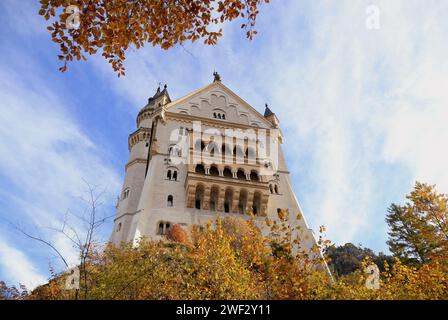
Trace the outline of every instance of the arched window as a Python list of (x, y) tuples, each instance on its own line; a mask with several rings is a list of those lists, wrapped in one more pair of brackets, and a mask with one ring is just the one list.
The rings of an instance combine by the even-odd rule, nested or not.
[(225, 213), (229, 213), (231, 209), (233, 198), (233, 190), (229, 188), (227, 188), (225, 192), (224, 203), (224, 211)]
[(173, 176), (172, 177), (174, 181), (177, 181), (177, 171), (173, 171)]
[(117, 227), (116, 232), (119, 232), (120, 231), (122, 227), (122, 223), (120, 223), (122, 222), (118, 223)]
[(274, 188), (275, 193), (278, 194), (279, 194), (278, 185), (275, 185)]
[(256, 149), (252, 147), (248, 147), (246, 150), (246, 157), (251, 160), (254, 161), (256, 160)]
[(226, 143), (225, 143), (223, 144), (222, 145), (221, 150), (222, 154), (226, 154), (224, 155), (229, 156), (233, 155), (232, 149), (230, 145)]
[(259, 177), (258, 173), (254, 170), (252, 170), (250, 174), (250, 180), (253, 181), (259, 181)]
[(236, 157), (234, 158), (241, 160), (239, 161), (243, 161), (245, 154), (243, 149), (240, 145), (236, 145), (238, 146), (235, 146), (233, 150), (233, 155)]
[(197, 164), (195, 169), (195, 173), (204, 174), (205, 174), (205, 169), (203, 165), (201, 164)]
[(218, 119), (225, 120), (226, 118), (225, 112), (224, 111), (220, 109), (216, 109), (213, 113), (213, 118)]
[(240, 214), (244, 214), (246, 213), (247, 201), (247, 191), (245, 190), (241, 190), (240, 195), (238, 206), (238, 210)]
[(274, 190), (272, 184), (269, 184), (270, 193), (273, 194), (274, 192)]
[(199, 140), (196, 140), (194, 149), (195, 149), (196, 152), (202, 152), (205, 148), (205, 143), (201, 140), (197, 139)]
[(171, 176), (172, 178), (171, 174), (171, 170), (168, 170), (167, 175), (167, 179), (171, 180)]
[(237, 178), (240, 179), (245, 180), (246, 178), (244, 171), (242, 169), (238, 169), (237, 174)]
[(204, 195), (204, 189), (203, 185), (199, 185), (196, 187), (195, 196), (195, 208), (197, 209), (201, 209), (202, 207)]
[(122, 201), (123, 200), (129, 197), (130, 190), (131, 189), (127, 188), (123, 191), (122, 197)]
[(218, 200), (219, 191), (218, 187), (214, 186), (215, 187), (212, 187), (210, 194), (210, 205), (209, 207), (210, 211), (215, 211), (217, 210), (217, 206)]
[(176, 145), (169, 146), (168, 151), (168, 152), (170, 156), (181, 157), (182, 155), (182, 148), (177, 145)]
[(252, 208), (252, 212), (254, 215), (258, 215), (260, 214), (261, 202), (261, 196), (260, 192), (255, 192), (254, 194)]
[(173, 197), (172, 195), (168, 195), (167, 200), (167, 206), (169, 207), (173, 207)]
[(228, 178), (232, 178), (233, 176), (233, 175), (230, 168), (229, 167), (225, 167), (223, 172), (223, 176)]
[(219, 171), (216, 166), (211, 166), (210, 168), (210, 172), (209, 170), (211, 176), (219, 176)]
[(160, 221), (157, 226), (157, 235), (166, 235), (170, 229), (171, 225), (171, 223), (170, 222), (166, 222)]
[(164, 224), (163, 222), (159, 222), (158, 226), (158, 230), (157, 234), (159, 235), (163, 235), (164, 233)]

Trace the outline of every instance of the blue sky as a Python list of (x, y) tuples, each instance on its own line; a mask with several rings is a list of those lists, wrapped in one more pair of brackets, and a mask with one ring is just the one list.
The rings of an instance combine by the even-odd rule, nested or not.
[[(37, 1), (2, 0), (0, 4), (0, 48), (2, 55), (0, 68), (0, 278), (12, 284), (21, 282), (31, 287), (47, 280), (50, 266), (62, 268), (55, 256), (44, 247), (21, 236), (7, 221), (12, 221), (53, 241), (71, 261), (76, 261), (73, 249), (66, 240), (45, 229), (61, 220), (67, 210), (79, 212), (84, 209), (80, 198), (86, 195), (86, 181), (105, 191), (102, 210), (106, 214), (113, 214), (115, 200), (120, 188), (128, 153), (126, 136), (135, 129), (135, 115), (160, 82), (167, 83), (171, 98), (177, 98), (211, 82), (213, 69), (219, 71), (225, 84), (262, 113), (265, 101), (279, 117), (286, 139), (284, 146), (296, 193), (309, 223), (316, 230), (320, 224), (328, 227), (327, 237), (339, 244), (347, 242), (360, 243), (377, 251), (386, 251), (387, 228), (384, 219), (387, 207), (393, 202), (402, 202), (416, 180), (437, 184), (439, 191), (448, 192), (447, 150), (448, 130), (446, 124), (448, 94), (446, 76), (448, 72), (448, 23), (444, 15), (448, 10), (446, 1), (397, 0), (391, 1), (329, 1), (273, 1), (260, 12), (257, 26), (258, 34), (253, 42), (246, 40), (237, 22), (224, 25), (224, 36), (216, 47), (195, 44), (166, 51), (148, 46), (142, 50), (130, 50), (126, 61), (127, 77), (118, 79), (101, 57), (89, 57), (88, 61), (70, 65), (67, 73), (58, 72), (57, 47), (51, 41), (44, 22), (37, 14)], [(380, 9), (380, 30), (370, 30), (365, 27), (366, 9), (371, 3)], [(102, 237), (107, 240), (111, 227), (109, 222), (102, 231)]]

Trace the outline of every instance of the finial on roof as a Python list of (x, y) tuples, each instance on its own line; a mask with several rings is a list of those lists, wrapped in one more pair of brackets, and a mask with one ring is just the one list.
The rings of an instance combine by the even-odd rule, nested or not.
[(265, 102), (265, 109), (264, 116), (267, 117), (273, 114), (273, 113), (268, 106), (267, 102), (266, 104)]
[(214, 80), (213, 82), (221, 82), (221, 78), (218, 72), (215, 71), (213, 72)]

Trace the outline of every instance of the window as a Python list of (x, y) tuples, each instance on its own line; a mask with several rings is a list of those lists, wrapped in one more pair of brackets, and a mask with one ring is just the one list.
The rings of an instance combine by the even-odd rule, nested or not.
[(217, 167), (215, 166), (211, 166), (210, 168), (210, 172), (209, 170), (211, 176), (219, 176), (219, 171)]
[(274, 190), (272, 184), (269, 185), (270, 193), (273, 194), (274, 192)]
[(177, 145), (171, 145), (173, 146), (169, 146), (168, 151), (169, 155), (172, 156), (178, 157), (182, 157), (182, 148)]
[(162, 221), (158, 223), (157, 228), (157, 235), (166, 235), (170, 229), (171, 225), (171, 223), (169, 222), (164, 222)]
[(120, 231), (122, 227), (122, 223), (120, 223), (122, 222), (118, 223), (116, 230), (116, 232), (119, 232)]
[(218, 119), (224, 120), (226, 119), (226, 115), (225, 115), (224, 111), (220, 110), (216, 110), (218, 111), (213, 112), (213, 118)]
[(172, 195), (168, 195), (167, 200), (167, 206), (169, 207), (173, 207), (173, 197)]
[(200, 140), (196, 140), (194, 148), (196, 152), (201, 152), (203, 151), (205, 147), (205, 143), (204, 142)]
[(195, 208), (197, 209), (201, 209), (203, 205), (204, 193), (204, 185), (200, 184), (196, 186), (195, 195)]
[(278, 194), (279, 194), (278, 187), (279, 186), (275, 185), (274, 188), (275, 193)]
[(164, 223), (162, 222), (160, 222), (158, 228), (158, 233), (156, 234), (160, 235), (163, 235), (164, 233)]
[(245, 180), (246, 178), (246, 176), (243, 170), (242, 169), (238, 169), (237, 173), (237, 177), (238, 179)]
[(173, 169), (169, 169), (167, 172), (166, 179), (169, 180), (173, 181), (177, 181), (178, 173), (177, 171)]
[(188, 128), (180, 127), (178, 133), (179, 136), (187, 136), (188, 134)]
[(257, 172), (253, 170), (252, 170), (250, 174), (250, 180), (255, 181), (259, 181), (259, 179), (258, 172)]
[(223, 172), (223, 176), (225, 177), (232, 178), (233, 176), (233, 175), (230, 168), (226, 167), (225, 167)]
[(197, 164), (195, 169), (195, 173), (205, 174), (205, 169), (203, 165), (201, 164)]
[(127, 188), (123, 191), (122, 197), (122, 201), (123, 200), (129, 197), (130, 190), (131, 189)]

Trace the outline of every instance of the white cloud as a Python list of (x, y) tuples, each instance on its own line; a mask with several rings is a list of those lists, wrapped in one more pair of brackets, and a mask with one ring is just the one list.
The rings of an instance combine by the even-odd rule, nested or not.
[[(38, 73), (29, 73), (25, 68), (13, 69), (3, 64), (0, 69), (0, 153), (0, 178), (2, 182), (1, 201), (6, 206), (0, 213), (1, 218), (20, 223), (21, 227), (31, 232), (38, 232), (44, 238), (53, 242), (71, 264), (77, 262), (77, 254), (68, 240), (43, 227), (58, 227), (64, 218), (65, 213), (68, 209), (79, 214), (85, 207), (80, 197), (85, 195), (87, 187), (85, 181), (91, 184), (96, 184), (105, 189), (103, 202), (113, 205), (120, 186), (120, 179), (107, 158), (107, 152), (83, 132), (82, 128), (73, 115), (68, 113), (70, 96), (67, 92), (55, 92), (51, 89), (57, 87), (48, 84), (34, 61), (28, 57), (29, 68)], [(27, 260), (4, 243), (3, 247), (6, 253), (0, 256), (0, 265), (6, 270), (13, 270), (18, 261), (25, 263), (15, 279), (22, 280), (18, 277), (28, 271), (31, 277), (34, 268), (31, 264), (26, 265)], [(50, 253), (46, 248), (41, 247), (39, 252), (33, 251), (33, 258), (47, 259)], [(22, 260), (14, 260), (7, 258), (10, 253), (14, 255)], [(74, 227), (81, 227), (74, 220)], [(13, 237), (12, 232), (7, 238)]]
[(8, 282), (15, 284), (24, 284), (28, 289), (32, 289), (39, 285), (46, 283), (46, 277), (40, 273), (33, 265), (33, 264), (23, 252), (11, 246), (0, 238), (0, 268), (4, 270), (10, 281)]

